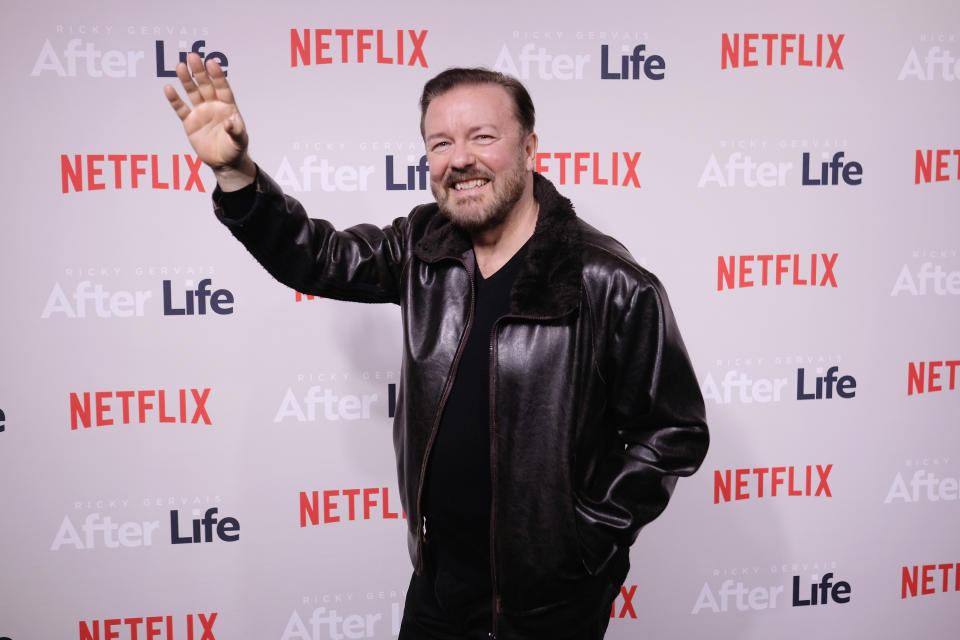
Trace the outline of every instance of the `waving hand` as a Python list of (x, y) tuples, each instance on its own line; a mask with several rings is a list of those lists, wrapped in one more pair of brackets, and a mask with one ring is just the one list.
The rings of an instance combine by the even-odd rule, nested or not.
[(232, 91), (222, 70), (216, 60), (208, 60), (205, 67), (198, 54), (190, 53), (187, 57), (187, 64), (179, 63), (176, 68), (176, 73), (191, 104), (192, 108), (182, 100), (176, 89), (168, 84), (164, 88), (164, 94), (182, 122), (189, 141), (200, 159), (212, 168), (222, 189), (226, 191), (236, 190), (254, 181), (256, 173), (255, 165), (247, 154), (248, 138), (244, 122), (237, 108)]

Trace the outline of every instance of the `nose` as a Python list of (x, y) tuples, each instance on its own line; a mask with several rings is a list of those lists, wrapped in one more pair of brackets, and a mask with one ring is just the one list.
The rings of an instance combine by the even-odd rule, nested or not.
[(450, 162), (451, 168), (455, 170), (463, 170), (471, 167), (475, 164), (476, 160), (475, 156), (467, 144), (458, 144), (454, 147)]

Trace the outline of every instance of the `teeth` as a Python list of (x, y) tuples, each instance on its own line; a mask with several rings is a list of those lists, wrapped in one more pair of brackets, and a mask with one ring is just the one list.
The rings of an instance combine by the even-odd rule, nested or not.
[(470, 180), (461, 182), (455, 184), (454, 187), (457, 190), (463, 190), (478, 187), (489, 181), (485, 179), (474, 179)]

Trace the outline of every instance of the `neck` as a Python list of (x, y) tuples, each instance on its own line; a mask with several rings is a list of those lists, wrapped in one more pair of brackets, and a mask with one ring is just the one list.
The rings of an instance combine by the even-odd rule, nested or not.
[(532, 189), (528, 188), (502, 224), (494, 228), (470, 234), (478, 267), (484, 278), (488, 277), (497, 272), (527, 241), (533, 235), (540, 207), (532, 195)]

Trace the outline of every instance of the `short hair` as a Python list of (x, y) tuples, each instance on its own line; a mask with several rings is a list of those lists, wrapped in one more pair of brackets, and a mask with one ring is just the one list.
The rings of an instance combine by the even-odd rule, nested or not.
[(521, 127), (522, 133), (526, 135), (533, 132), (535, 123), (535, 110), (531, 97), (522, 83), (514, 77), (482, 67), (474, 68), (450, 68), (440, 73), (428, 81), (424, 86), (420, 101), (421, 114), (420, 125), (421, 135), (424, 136), (424, 122), (427, 109), (432, 100), (458, 86), (491, 84), (503, 87), (514, 102), (515, 116)]

